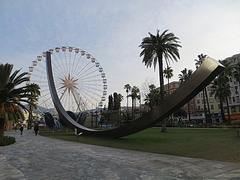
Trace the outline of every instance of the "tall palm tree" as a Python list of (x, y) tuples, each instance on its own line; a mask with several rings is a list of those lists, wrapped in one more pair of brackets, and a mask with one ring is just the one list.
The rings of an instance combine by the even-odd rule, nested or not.
[(157, 64), (158, 62), (159, 70), (160, 91), (160, 93), (161, 101), (164, 97), (164, 89), (163, 68), (163, 60), (164, 58), (168, 67), (168, 65), (170, 60), (175, 61), (176, 61), (180, 58), (179, 53), (179, 49), (181, 46), (179, 40), (178, 36), (177, 38), (173, 33), (168, 33), (168, 30), (166, 30), (161, 34), (159, 34), (159, 30), (157, 30), (157, 32), (156, 36), (150, 33), (149, 32), (149, 36), (144, 38), (140, 46), (143, 50), (141, 51), (140, 56), (143, 56), (143, 61), (142, 61), (147, 67), (151, 67), (153, 65), (155, 70)]
[(0, 136), (4, 136), (4, 129), (5, 121), (9, 119), (16, 118), (16, 114), (18, 117), (22, 115), (22, 110), (29, 111), (25, 104), (29, 104), (34, 105), (29, 99), (30, 98), (34, 100), (37, 99), (37, 93), (36, 95), (34, 90), (24, 83), (28, 82), (29, 78), (27, 76), (28, 73), (24, 72), (19, 74), (20, 70), (15, 70), (17, 71), (12, 72), (13, 68), (13, 65), (9, 64), (0, 64)]
[(172, 68), (168, 66), (168, 67), (164, 69), (163, 74), (164, 72), (164, 76), (168, 81), (168, 94), (170, 94), (170, 87), (169, 83), (170, 85), (169, 81), (173, 76), (173, 69)]
[(128, 94), (131, 89), (131, 88), (130, 84), (126, 84), (125, 86), (124, 84), (124, 89), (126, 89), (127, 97), (127, 111), (128, 109), (128, 96), (129, 98)]
[[(203, 101), (204, 109), (205, 118), (207, 118), (208, 119), (209, 117), (212, 124), (212, 121), (210, 107), (209, 100), (207, 91), (207, 87), (205, 87), (202, 92), (203, 97)], [(197, 69), (198, 69), (198, 68), (203, 62), (207, 56), (208, 55), (201, 54), (199, 56), (198, 54), (198, 59), (195, 59), (195, 63), (196, 61), (195, 65)]]
[[(160, 92), (160, 99), (163, 100), (164, 98), (164, 88), (163, 67), (163, 60), (164, 58), (167, 65), (168, 66), (170, 60), (175, 61), (179, 60), (180, 59), (179, 52), (179, 48), (181, 47), (180, 43), (179, 38), (174, 35), (173, 33), (169, 33), (166, 29), (160, 36), (159, 31), (158, 29), (157, 32), (156, 36), (150, 33), (149, 32), (149, 36), (144, 38), (141, 43), (140, 46), (143, 50), (141, 51), (140, 56), (143, 56), (143, 61), (142, 61), (147, 67), (151, 67), (153, 65), (155, 70), (157, 63), (158, 63), (159, 68), (159, 72)], [(161, 131), (164, 132), (166, 131), (166, 119), (163, 119), (162, 123), (162, 127)]]
[(230, 85), (229, 84), (230, 78), (232, 75), (232, 71), (233, 67), (228, 63), (224, 61), (220, 61), (225, 67), (224, 71), (219, 75), (217, 77), (214, 81), (212, 87), (212, 94), (214, 94), (216, 99), (217, 98), (218, 98), (220, 102), (220, 107), (222, 120), (225, 122), (226, 121), (225, 116), (223, 104), (224, 102), (227, 104), (228, 120), (230, 120), (230, 115), (228, 99), (231, 95)]
[[(182, 84), (189, 79), (193, 72), (192, 70), (187, 70), (186, 68), (180, 72), (182, 73), (180, 74), (179, 75), (180, 84)], [(191, 120), (190, 114), (191, 116), (190, 111), (190, 104), (188, 101), (187, 105), (188, 111), (188, 113), (189, 123)]]

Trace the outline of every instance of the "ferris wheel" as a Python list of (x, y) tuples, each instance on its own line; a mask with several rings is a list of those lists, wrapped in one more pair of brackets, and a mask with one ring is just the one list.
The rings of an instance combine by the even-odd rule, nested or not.
[[(69, 47), (62, 46), (47, 50), (52, 53), (52, 63), (53, 75), (56, 88), (58, 96), (62, 104), (66, 111), (79, 112), (101, 108), (102, 108), (106, 99), (107, 91), (107, 81), (106, 76), (101, 65), (91, 54), (86, 51), (79, 48)], [(38, 84), (40, 88), (41, 94), (38, 101), (38, 111), (46, 111), (54, 109), (54, 107), (48, 85), (47, 75), (46, 68), (46, 54), (45, 52), (38, 56), (37, 56), (36, 60), (32, 61), (32, 66), (29, 67), (29, 73), (30, 83), (34, 83)]]

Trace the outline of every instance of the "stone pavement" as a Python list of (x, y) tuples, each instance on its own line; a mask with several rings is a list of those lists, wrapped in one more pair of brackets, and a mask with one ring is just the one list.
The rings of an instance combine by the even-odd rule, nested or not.
[(229, 163), (223, 162), (189, 158), (174, 156), (125, 150), (83, 144), (52, 139), (40, 136), (34, 136), (32, 131), (25, 130), (21, 137), (18, 132), (8, 132), (7, 135), (15, 136), (17, 143), (9, 146), (1, 147), (0, 145), (0, 180), (16, 180), (20, 179), (35, 180), (63, 180), (79, 179), (84, 180), (90, 179), (96, 180), (103, 179), (116, 180), (120, 179), (125, 180), (133, 180), (137, 179), (150, 180), (157, 180), (198, 179), (240, 179), (240, 164)]

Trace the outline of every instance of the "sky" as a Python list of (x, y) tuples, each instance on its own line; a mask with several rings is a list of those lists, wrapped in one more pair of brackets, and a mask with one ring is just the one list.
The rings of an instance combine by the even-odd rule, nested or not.
[(120, 0), (66, 0), (0, 0), (0, 63), (13, 63), (16, 69), (22, 68), (24, 71), (28, 71), (28, 66), (31, 66), (33, 60), (44, 51), (59, 46), (69, 46), (78, 47), (91, 53), (101, 64), (106, 74), (108, 82), (108, 94), (115, 92), (125, 95), (124, 85), (128, 83), (133, 86), (137, 86), (144, 92), (146, 84), (152, 83), (159, 84), (158, 69), (146, 68), (142, 62), (142, 57), (139, 56), (141, 50), (139, 46), (143, 38), (148, 36), (148, 32), (155, 34), (158, 28), (161, 32), (167, 29), (175, 34), (180, 40), (182, 47), (180, 50), (180, 61), (171, 63), (174, 72), (174, 76), (170, 81), (178, 80), (178, 74), (185, 68), (195, 70), (195, 61), (197, 55), (203, 53), (217, 60), (221, 60), (240, 52), (239, 40), (240, 36), (240, 1), (236, 0), (197, 0)]

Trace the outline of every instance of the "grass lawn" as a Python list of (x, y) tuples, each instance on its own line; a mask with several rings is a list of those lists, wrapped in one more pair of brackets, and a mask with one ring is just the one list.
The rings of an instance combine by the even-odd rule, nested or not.
[(205, 159), (225, 161), (234, 162), (240, 162), (240, 137), (236, 136), (236, 129), (211, 128), (213, 129), (201, 129), (169, 128), (167, 133), (161, 133), (159, 128), (150, 128), (141, 132), (125, 137), (117, 139), (103, 139), (84, 136), (75, 137), (72, 133), (61, 132), (57, 132), (41, 131), (41, 135), (64, 140), (80, 142), (82, 143), (99, 145), (117, 148), (128, 149), (150, 152), (175, 155), (181, 156), (201, 158)]

